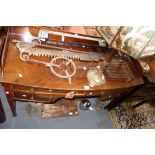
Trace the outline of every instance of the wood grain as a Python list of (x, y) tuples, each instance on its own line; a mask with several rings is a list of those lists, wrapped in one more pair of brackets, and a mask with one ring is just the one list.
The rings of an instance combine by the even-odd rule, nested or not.
[[(74, 91), (74, 98), (91, 97), (100, 97), (104, 100), (111, 99), (118, 96), (129, 88), (139, 85), (143, 83), (142, 74), (142, 70), (137, 60), (131, 58), (126, 62), (133, 77), (132, 80), (124, 79), (112, 79), (108, 77), (107, 73), (103, 69), (103, 74), (105, 75), (106, 81), (103, 85), (91, 87), (87, 79), (87, 71), (78, 69), (79, 66), (96, 67), (101, 61), (97, 62), (93, 61), (91, 62), (76, 60), (74, 62), (77, 68), (76, 74), (72, 78), (71, 82), (73, 83), (69, 84), (68, 79), (63, 79), (56, 76), (52, 73), (49, 67), (47, 67), (43, 64), (32, 62), (26, 62), (21, 60), (19, 56), (20, 52), (17, 48), (16, 43), (12, 40), (22, 41), (24, 37), (24, 33), (28, 30), (35, 35), (38, 33), (39, 27), (11, 27), (9, 32), (8, 41), (4, 49), (3, 54), (4, 56), (2, 61), (5, 62), (2, 65), (3, 74), (1, 74), (0, 82), (3, 83), (7, 97), (8, 101), (14, 116), (16, 115), (15, 106), (15, 102), (13, 102), (17, 100), (26, 101), (30, 101), (46, 103), (52, 103), (62, 98), (65, 98), (66, 93)], [(99, 51), (111, 59), (116, 59), (112, 53), (115, 51), (112, 49), (107, 50)], [(70, 42), (79, 42), (91, 45), (97, 44), (91, 42), (93, 41), (74, 40), (74, 38), (68, 38)], [(52, 58), (43, 57), (38, 58), (44, 61), (50, 61)], [(117, 74), (121, 73), (120, 67), (116, 69)], [(59, 41), (56, 36), (51, 36), (57, 41)], [(37, 58), (38, 57), (32, 57)]]

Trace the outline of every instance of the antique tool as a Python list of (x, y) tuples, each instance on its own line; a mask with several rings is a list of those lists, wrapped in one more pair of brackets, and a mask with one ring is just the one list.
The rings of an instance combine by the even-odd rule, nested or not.
[[(74, 62), (70, 59), (79, 59), (85, 61), (94, 61), (105, 60), (104, 56), (100, 53), (92, 53), (88, 52), (82, 53), (76, 51), (78, 50), (67, 50), (63, 48), (53, 47), (53, 48), (42, 45), (39, 45), (35, 43), (19, 42), (16, 45), (18, 49), (19, 47), (20, 53), (20, 58), (24, 61), (29, 61), (43, 64), (48, 67), (50, 67), (51, 70), (53, 74), (61, 78), (68, 78), (70, 84), (71, 82), (71, 78), (76, 72), (76, 66)], [(93, 69), (93, 70), (89, 68), (89, 70), (87, 73), (87, 77), (89, 82), (94, 85), (99, 85), (103, 83), (105, 79), (104, 75), (101, 75), (101, 70), (100, 72), (99, 68)], [(34, 59), (30, 59), (31, 54), (33, 56), (44, 56), (55, 57), (50, 61), (52, 62), (47, 62), (39, 60)], [(56, 63), (59, 61), (59, 64)]]
[[(34, 59), (30, 59), (30, 58), (31, 53), (33, 55), (42, 56), (48, 56), (48, 53), (33, 53), (33, 50), (32, 52), (31, 50), (32, 53), (27, 52), (29, 51), (27, 50), (32, 49), (33, 45), (33, 44), (30, 45), (26, 43), (26, 44), (23, 45), (25, 46), (20, 46), (20, 43), (17, 43), (17, 47), (18, 47), (21, 53), (20, 54), (20, 58), (24, 61), (29, 61), (43, 64), (51, 69), (52, 73), (61, 78), (68, 78), (70, 85), (71, 83), (71, 78), (76, 72), (76, 66), (74, 62), (72, 60), (62, 56), (61, 57), (57, 57), (52, 59), (51, 62), (47, 62), (39, 60)], [(59, 64), (57, 64), (57, 61), (59, 61)], [(62, 73), (57, 73), (57, 71), (60, 72)], [(72, 67), (72, 72), (71, 70)], [(56, 68), (58, 69), (55, 69)]]
[[(43, 42), (43, 44), (54, 46), (53, 45), (59, 46), (63, 46), (77, 48), (90, 49), (94, 51), (100, 51), (98, 50), (103, 51), (103, 50), (106, 51), (110, 49), (106, 46), (105, 47), (94, 45), (89, 45), (81, 43), (69, 43), (68, 41), (68, 43), (60, 41), (61, 42), (54, 41), (50, 39), (46, 39), (45, 42)], [(41, 43), (42, 43), (42, 42), (43, 41), (38, 41)]]
[[(55, 45), (58, 46), (62, 46), (77, 48), (90, 49), (94, 51), (104, 51), (102, 50), (106, 51), (111, 49), (106, 45), (106, 44), (105, 42), (105, 46), (91, 45), (90, 45), (83, 43), (73, 43), (61, 41), (55, 41), (51, 39), (48, 38), (44, 39), (40, 39), (40, 38), (35, 36), (31, 36), (30, 39), (26, 39), (25, 41), (30, 43), (34, 42), (33, 43), (35, 42), (43, 45), (47, 45), (51, 46)], [(14, 39), (11, 41), (15, 42), (19, 42), (20, 41)], [(19, 34), (17, 35), (23, 37), (22, 36), (22, 35)], [(12, 35), (14, 35), (14, 34), (13, 32)], [(18, 34), (15, 34), (16, 35)]]
[[(35, 27), (34, 30), (35, 28), (34, 32), (32, 29), (32, 32), (30, 27), (25, 27), (18, 32), (14, 31), (17, 29), (12, 27), (10, 31), (12, 36), (14, 36), (12, 41), (14, 41), (15, 42), (19, 40), (16, 38), (22, 38), (22, 40), (27, 42), (31, 42), (35, 40), (38, 40), (40, 43), (43, 42), (45, 43), (47, 40), (52, 40), (50, 41), (58, 40), (55, 38), (60, 38), (58, 39), (62, 44), (62, 42), (67, 43), (69, 43), (68, 38), (72, 40), (71, 42), (73, 43), (78, 42), (77, 39), (80, 39), (81, 45), (85, 45), (83, 44), (84, 42), (89, 46), (94, 46), (92, 43), (97, 45), (98, 47), (102, 47), (106, 48), (107, 46), (107, 44), (105, 40), (99, 37), (88, 36), (79, 34), (74, 34), (65, 32), (49, 30), (45, 28), (42, 27), (42, 28), (38, 30), (39, 29)], [(20, 32), (25, 31), (22, 33)]]
[(29, 61), (43, 64), (48, 67), (50, 67), (51, 70), (53, 74), (61, 78), (68, 78), (69, 82), (70, 85), (71, 83), (71, 77), (75, 75), (76, 71), (76, 66), (74, 62), (70, 59), (63, 57), (57, 57), (52, 59), (51, 62), (47, 62), (39, 60), (33, 59), (29, 59), (29, 56), (28, 58), (26, 54), (24, 57), (24, 54), (23, 56), (25, 60), (25, 61)]
[(39, 36), (40, 40), (44, 40), (47, 39), (49, 34), (58, 35), (56, 36), (61, 36), (61, 41), (64, 42), (65, 38), (65, 37), (69, 37), (83, 40), (95, 41), (99, 43), (99, 46), (103, 47), (107, 47), (105, 46), (107, 45), (104, 39), (91, 37), (87, 36), (80, 35), (76, 34), (71, 34), (62, 32), (52, 31), (53, 30), (40, 29), (38, 34), (38, 38)]
[[(90, 70), (92, 71), (88, 71), (87, 76), (89, 82), (95, 84), (93, 85), (98, 85), (97, 83), (101, 84), (105, 82), (105, 78), (103, 74), (103, 72), (101, 77), (99, 80), (99, 76), (97, 77), (96, 78), (98, 82), (95, 83), (95, 78), (94, 83), (90, 82), (92, 78), (99, 74), (99, 70), (103, 70), (103, 68), (104, 68), (111, 78), (119, 79), (123, 78), (124, 79), (129, 78), (133, 79), (132, 74), (131, 72), (130, 74), (130, 70), (124, 59), (119, 58), (121, 57), (116, 57), (116, 59), (112, 59), (108, 65), (106, 62), (107, 58), (102, 53), (92, 52), (81, 52), (77, 50), (74, 50), (52, 46), (53, 47), (46, 45), (41, 45), (37, 43), (31, 42), (33, 43), (23, 42), (19, 42), (15, 45), (19, 48), (20, 52), (20, 58), (24, 61), (31, 61), (44, 64), (49, 67), (50, 67), (51, 71), (57, 76), (61, 78), (68, 78), (70, 84), (71, 82), (71, 78), (76, 72), (76, 68), (75, 64), (71, 59), (86, 61), (98, 61), (102, 60), (102, 64), (97, 66), (97, 68), (84, 66), (81, 69), (79, 66), (79, 69)], [(33, 56), (42, 56), (54, 58), (50, 61), (52, 62), (47, 62), (28, 58), (32, 55)], [(59, 61), (62, 61), (58, 64), (55, 63)], [(63, 69), (62, 67), (62, 63), (64, 67)], [(63, 62), (66, 61), (65, 63)]]
[(83, 52), (76, 50), (74, 50), (63, 48), (52, 46), (53, 47), (46, 45), (42, 45), (35, 43), (22, 42), (18, 42), (16, 45), (18, 49), (19, 47), (20, 53), (20, 58), (24, 61), (25, 61), (22, 55), (24, 53), (28, 55), (29, 56), (40, 56), (57, 57), (62, 56), (67, 58), (76, 59), (78, 60), (79, 59), (83, 61), (94, 61), (105, 60), (103, 53), (89, 52)]
[[(104, 56), (100, 53), (89, 53), (91, 52), (80, 53), (79, 51), (75, 50), (66, 50), (65, 48), (51, 47), (53, 48), (43, 45), (39, 45), (36, 43), (19, 42), (16, 45), (18, 49), (19, 47), (20, 52), (20, 56), (21, 60), (35, 62), (43, 64), (51, 69), (52, 73), (61, 78), (68, 78), (70, 84), (71, 82), (71, 78), (76, 72), (76, 66), (74, 62), (71, 59), (78, 59), (85, 61), (94, 61), (105, 60)], [(34, 59), (30, 59), (31, 54), (33, 56), (42, 56), (55, 57), (50, 61), (52, 62), (47, 62), (39, 60)], [(59, 64), (56, 63), (59, 61)], [(70, 59), (68, 58), (72, 58)]]

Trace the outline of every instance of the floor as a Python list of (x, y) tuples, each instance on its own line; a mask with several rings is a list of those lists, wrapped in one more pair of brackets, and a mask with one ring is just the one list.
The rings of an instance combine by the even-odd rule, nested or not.
[[(79, 116), (66, 117), (47, 119), (41, 119), (40, 116), (35, 116), (35, 115), (30, 117), (23, 109), (23, 107), (25, 103), (21, 102), (17, 102), (17, 117), (12, 117), (10, 109), (7, 103), (6, 97), (5, 96), (4, 91), (2, 86), (0, 86), (0, 95), (4, 108), (6, 115), (6, 120), (4, 123), (0, 124), (0, 129), (109, 129), (114, 128), (110, 118), (109, 113), (105, 110), (102, 112), (98, 112), (93, 110), (81, 111), (79, 108)], [(90, 98), (92, 99), (89, 99), (91, 102), (93, 106), (97, 99), (95, 98)], [(78, 103), (76, 104), (79, 104), (79, 100)]]

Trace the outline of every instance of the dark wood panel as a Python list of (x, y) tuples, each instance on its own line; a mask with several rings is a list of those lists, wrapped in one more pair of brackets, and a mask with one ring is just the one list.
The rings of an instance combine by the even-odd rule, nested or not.
[(32, 91), (32, 87), (25, 86), (21, 85), (13, 85), (13, 89), (16, 90), (22, 90), (27, 91), (25, 90), (29, 91)]
[(49, 94), (43, 93), (39, 93), (35, 92), (34, 97), (35, 100), (43, 101), (47, 101), (50, 102), (51, 101), (51, 97), (52, 97), (54, 96)]
[(59, 101), (55, 104), (44, 104), (43, 107), (42, 114), (42, 118), (51, 118), (60, 117), (71, 116), (75, 116), (79, 115), (79, 113), (77, 107), (77, 106), (74, 100), (69, 101), (65, 100), (61, 100)]
[(14, 93), (14, 97), (19, 99), (23, 99), (21, 98), (26, 99), (33, 99), (33, 97), (31, 93), (29, 93), (22, 91), (24, 92), (19, 91), (15, 91)]

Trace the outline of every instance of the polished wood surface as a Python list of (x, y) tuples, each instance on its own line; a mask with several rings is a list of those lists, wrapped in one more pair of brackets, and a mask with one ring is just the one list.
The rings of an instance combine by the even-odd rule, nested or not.
[[(10, 37), (15, 40), (19, 40), (24, 41), (25, 39), (24, 35), (34, 36), (38, 36), (39, 30), (41, 29), (48, 30), (52, 30), (54, 32), (61, 32), (65, 34), (65, 33), (70, 34), (76, 35), (74, 34), (76, 33), (69, 32), (62, 30), (56, 30), (46, 27), (33, 26), (27, 27), (29, 26), (25, 27), (27, 26), (22, 27), (18, 27), (14, 26), (16, 27), (10, 27)], [(65, 37), (64, 41), (67, 42), (76, 43), (80, 43), (92, 45), (98, 45), (98, 42), (89, 40), (82, 40), (77, 38), (69, 37)], [(62, 37), (59, 35), (50, 34), (49, 33), (48, 38), (53, 40), (54, 41), (61, 41)], [(80, 34), (77, 35), (81, 36), (101, 39), (100, 37), (96, 37)]]
[[(61, 89), (70, 90), (84, 90), (84, 86), (88, 86), (89, 84), (87, 80), (87, 72), (83, 70), (79, 69), (77, 69), (77, 73), (73, 76), (72, 80), (72, 84), (69, 84), (67, 79), (63, 79), (58, 77), (54, 75), (53, 74), (48, 67), (45, 67), (45, 65), (36, 63), (34, 62), (26, 62), (22, 61), (19, 57), (19, 51), (16, 47), (14, 43), (10, 42), (9, 41), (9, 46), (8, 48), (6, 62), (4, 70), (4, 77), (0, 80), (3, 82), (17, 84), (36, 87), (40, 87), (52, 89), (63, 90)], [(130, 69), (134, 76), (134, 80), (130, 81), (131, 82), (122, 80), (124, 79), (118, 81), (112, 80), (107, 81), (106, 83), (100, 86), (94, 87), (90, 87), (90, 90), (101, 90), (118, 89), (123, 87), (123, 88), (132, 86), (143, 83), (139, 76), (136, 72), (135, 68), (130, 64), (131, 68)], [(75, 66), (97, 66), (99, 62), (87, 62), (77, 61)], [(47, 60), (47, 58), (43, 58), (41, 59)]]
[[(139, 85), (143, 83), (141, 72), (142, 72), (141, 68), (139, 64), (136, 60), (131, 58), (125, 62), (132, 76), (132, 79), (114, 78), (114, 79), (109, 77), (106, 71), (103, 70), (103, 74), (105, 75), (106, 81), (105, 83), (99, 86), (90, 86), (87, 77), (87, 71), (77, 68), (83, 66), (92, 67), (96, 67), (102, 61), (96, 61), (98, 62), (93, 61), (89, 62), (87, 61), (73, 60), (76, 66), (77, 70), (75, 75), (71, 79), (71, 84), (69, 84), (68, 79), (63, 79), (56, 76), (52, 73), (49, 67), (47, 67), (43, 64), (35, 63), (37, 62), (22, 61), (19, 56), (20, 54), (19, 50), (16, 46), (16, 41), (23, 41), (22, 38), (24, 38), (23, 33), (26, 31), (27, 27), (11, 27), (11, 34), (10, 32), (3, 51), (3, 56), (1, 60), (2, 69), (0, 81), (3, 83), (4, 89), (10, 106), (14, 116), (16, 116), (15, 103), (16, 100), (27, 101), (39, 102), (46, 103), (52, 103), (62, 98), (67, 98), (65, 94), (72, 92), (74, 93), (73, 98), (78, 97), (90, 97), (97, 96), (104, 100), (108, 100), (117, 97), (129, 88)], [(101, 47), (99, 51), (104, 53), (107, 57), (113, 55), (113, 49), (105, 50), (101, 51)], [(34, 56), (32, 58), (50, 62), (51, 58), (45, 57), (38, 57)], [(38, 27), (30, 27), (31, 32), (33, 29), (34, 36), (37, 30), (38, 33)], [(93, 43), (90, 41), (84, 41), (85, 44), (96, 44), (95, 42)], [(73, 38), (69, 38), (70, 42), (77, 42), (77, 40)], [(117, 74), (121, 73), (121, 69), (118, 67), (116, 70)], [(87, 49), (90, 53), (93, 49)], [(81, 52), (85, 52), (84, 48)], [(110, 59), (115, 59), (115, 56), (112, 58)], [(71, 49), (76, 49), (75, 47)]]

